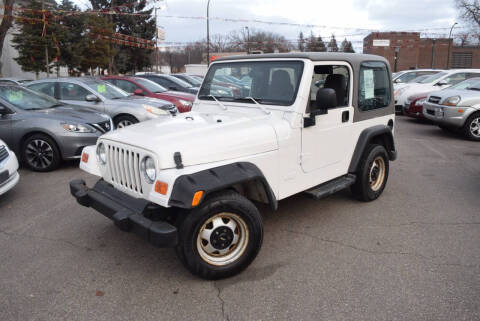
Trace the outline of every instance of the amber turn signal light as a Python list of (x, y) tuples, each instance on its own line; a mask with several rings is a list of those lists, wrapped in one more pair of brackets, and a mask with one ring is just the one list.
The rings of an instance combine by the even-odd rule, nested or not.
[(89, 156), (90, 155), (86, 153), (82, 153), (81, 161), (85, 163), (88, 163)]
[(155, 186), (155, 191), (160, 194), (165, 195), (167, 194), (168, 188), (168, 184), (164, 182), (156, 181)]
[(197, 206), (200, 202), (202, 198), (204, 192), (202, 191), (197, 191), (194, 195), (192, 201), (192, 205), (193, 207)]

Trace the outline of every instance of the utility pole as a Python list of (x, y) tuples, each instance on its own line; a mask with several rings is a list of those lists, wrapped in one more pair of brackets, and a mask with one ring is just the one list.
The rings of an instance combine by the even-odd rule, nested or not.
[(208, 0), (207, 5), (207, 63), (208, 67), (210, 63), (210, 46), (209, 29), (209, 8), (210, 0)]
[(159, 35), (158, 33), (158, 29), (157, 12), (158, 8), (156, 6), (155, 9), (155, 19), (156, 37), (155, 51), (156, 53), (155, 57), (156, 73), (160, 72), (159, 71), (158, 67), (159, 63), (159, 56), (158, 39)]
[(249, 29), (247, 25), (245, 28), (247, 32), (247, 54), (249, 54)]
[(431, 68), (434, 69), (435, 55), (435, 45), (436, 39), (432, 39), (432, 63)]
[(450, 69), (450, 63), (449, 65), (450, 59), (450, 57), (451, 45), (453, 41), (451, 37), (453, 29), (454, 29), (455, 25), (459, 24), (456, 21), (452, 26), (449, 35), (449, 43), (448, 47), (447, 64), (446, 69)]
[[(49, 67), (48, 50), (48, 44), (45, 44), (45, 56), (46, 64), (45, 66), (46, 68), (47, 77), (48, 79), (50, 75), (49, 71)], [(46, 20), (44, 9), (44, 0), (42, 0), (42, 11), (44, 22), (44, 28), (46, 28), (46, 23), (45, 18)], [(46, 34), (45, 35), (46, 37)]]

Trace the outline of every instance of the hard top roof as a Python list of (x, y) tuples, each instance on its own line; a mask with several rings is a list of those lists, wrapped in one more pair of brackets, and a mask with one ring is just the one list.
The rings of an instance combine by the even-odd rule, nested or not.
[(337, 60), (350, 62), (351, 63), (359, 63), (363, 61), (380, 61), (387, 62), (382, 56), (364, 54), (354, 53), (325, 52), (300, 52), (298, 53), (285, 53), (263, 54), (259, 54), (243, 55), (222, 57), (215, 60), (214, 62), (219, 61), (233, 60), (254, 59), (283, 59), (287, 58), (294, 59), (308, 59), (314, 61), (337, 61)]

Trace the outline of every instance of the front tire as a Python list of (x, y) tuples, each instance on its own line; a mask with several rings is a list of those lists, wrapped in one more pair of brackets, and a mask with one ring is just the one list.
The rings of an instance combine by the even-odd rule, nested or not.
[(62, 160), (61, 157), (60, 152), (54, 140), (48, 136), (43, 134), (34, 134), (26, 139), (22, 147), (22, 160), (28, 167), (34, 171), (43, 172), (47, 172), (55, 170), (60, 164)]
[(480, 113), (475, 113), (469, 117), (465, 123), (463, 130), (464, 131), (464, 135), (469, 139), (475, 141), (480, 141)]
[(374, 144), (370, 144), (367, 148), (360, 162), (360, 166), (357, 172), (357, 178), (355, 183), (351, 188), (353, 195), (358, 199), (365, 202), (377, 199), (382, 193), (386, 185), (388, 179), (389, 169), (389, 158), (386, 150), (382, 145)]
[(122, 128), (135, 124), (139, 122), (135, 117), (128, 115), (123, 115), (115, 118), (114, 121), (115, 128)]
[(179, 243), (176, 248), (177, 254), (188, 270), (193, 274), (206, 279), (219, 279), (232, 276), (244, 270), (254, 259), (260, 250), (263, 239), (263, 220), (258, 210), (253, 203), (241, 195), (233, 191), (224, 191), (207, 198), (199, 207), (191, 211), (180, 224), (179, 233)]

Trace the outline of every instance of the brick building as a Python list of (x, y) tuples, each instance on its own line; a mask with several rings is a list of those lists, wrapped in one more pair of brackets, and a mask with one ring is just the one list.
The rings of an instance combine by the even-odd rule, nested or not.
[[(457, 47), (453, 45), (453, 40), (445, 38), (434, 39), (432, 38), (421, 38), (420, 33), (414, 32), (376, 32), (370, 34), (364, 38), (363, 49), (364, 53), (379, 55), (385, 57), (390, 63), (393, 71), (395, 68), (395, 55), (397, 59), (396, 71), (409, 69), (424, 68), (446, 69), (453, 68), (480, 68), (480, 47)], [(450, 48), (450, 58), (448, 59), (449, 46)]]

